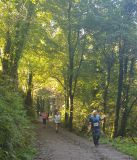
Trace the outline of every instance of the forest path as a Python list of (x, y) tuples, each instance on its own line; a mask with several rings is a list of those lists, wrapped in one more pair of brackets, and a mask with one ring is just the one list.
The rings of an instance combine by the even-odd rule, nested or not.
[(45, 127), (47, 128), (43, 128), (42, 124), (37, 124), (37, 141), (38, 153), (35, 158), (34, 160), (130, 160), (132, 159), (128, 156), (121, 153), (117, 151), (111, 147), (104, 145), (101, 144), (99, 147), (95, 148), (92, 142), (90, 142), (84, 138), (80, 137), (61, 128), (60, 129), (59, 133), (56, 133), (54, 128), (48, 124), (49, 125)]

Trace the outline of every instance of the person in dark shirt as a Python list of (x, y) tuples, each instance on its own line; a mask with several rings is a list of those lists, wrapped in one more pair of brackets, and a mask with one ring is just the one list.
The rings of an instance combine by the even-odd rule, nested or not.
[(101, 133), (100, 130), (100, 122), (102, 119), (101, 120), (100, 116), (97, 112), (97, 110), (95, 110), (91, 113), (93, 114), (89, 117), (89, 123), (90, 127), (92, 130), (93, 141), (95, 146), (98, 146), (99, 145), (100, 133)]

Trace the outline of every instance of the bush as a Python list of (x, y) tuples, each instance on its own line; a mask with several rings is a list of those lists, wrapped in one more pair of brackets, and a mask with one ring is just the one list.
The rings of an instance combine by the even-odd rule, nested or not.
[(33, 134), (31, 125), (27, 117), (23, 107), (23, 100), (19, 94), (19, 93), (11, 91), (9, 91), (6, 89), (1, 89), (0, 87), (0, 159), (3, 160), (31, 160), (34, 152), (33, 145)]

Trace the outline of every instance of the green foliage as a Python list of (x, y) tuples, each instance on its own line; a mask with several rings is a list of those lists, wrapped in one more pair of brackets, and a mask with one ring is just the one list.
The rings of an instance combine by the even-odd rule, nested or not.
[(103, 138), (101, 140), (102, 143), (111, 145), (113, 146), (118, 150), (124, 153), (134, 157), (135, 160), (137, 160), (137, 144), (133, 143), (132, 139), (130, 138), (123, 138), (119, 137), (115, 139), (111, 139)]
[(75, 129), (81, 132), (87, 132), (88, 120), (88, 115), (90, 114), (90, 110), (88, 105), (84, 105), (84, 104), (82, 105), (80, 101), (77, 101), (76, 105), (75, 103), (74, 118), (74, 125)]
[(33, 134), (31, 124), (30, 124), (25, 112), (23, 108), (23, 100), (19, 94), (19, 93), (14, 92), (7, 89), (4, 89), (0, 88), (0, 136), (0, 159), (3, 160), (31, 160), (34, 153), (33, 146), (32, 148), (33, 136), (34, 138)]

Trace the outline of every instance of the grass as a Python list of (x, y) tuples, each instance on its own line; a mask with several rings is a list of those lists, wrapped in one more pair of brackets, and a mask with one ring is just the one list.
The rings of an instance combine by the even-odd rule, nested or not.
[(123, 139), (119, 138), (113, 139), (101, 138), (101, 143), (106, 144), (108, 144), (112, 146), (118, 150), (126, 154), (131, 156), (136, 160), (137, 160), (137, 144), (136, 144), (129, 139), (127, 138), (121, 138)]

